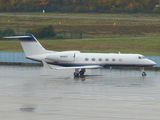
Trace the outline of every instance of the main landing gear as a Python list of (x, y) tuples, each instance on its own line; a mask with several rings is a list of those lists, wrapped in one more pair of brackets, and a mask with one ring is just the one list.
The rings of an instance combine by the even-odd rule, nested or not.
[(147, 76), (146, 71), (145, 73), (144, 68), (140, 68), (140, 69), (142, 72), (142, 76)]
[(79, 69), (75, 69), (74, 76), (75, 77), (83, 76), (86, 70), (84, 68), (79, 71)]

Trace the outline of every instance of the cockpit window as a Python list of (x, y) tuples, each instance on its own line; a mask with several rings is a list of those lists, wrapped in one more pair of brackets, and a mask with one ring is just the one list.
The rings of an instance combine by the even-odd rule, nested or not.
[(143, 56), (139, 56), (138, 59), (145, 59), (147, 58)]
[(142, 56), (142, 59), (146, 59), (146, 57)]
[(137, 58), (142, 59), (142, 57), (140, 56)]

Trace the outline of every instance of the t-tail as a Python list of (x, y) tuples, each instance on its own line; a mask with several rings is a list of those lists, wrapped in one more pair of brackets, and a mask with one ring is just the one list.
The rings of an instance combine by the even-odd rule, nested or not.
[(3, 37), (6, 38), (17, 38), (19, 39), (23, 49), (25, 53), (26, 57), (37, 55), (45, 54), (51, 51), (45, 50), (45, 48), (43, 48), (43, 47), (34, 36), (35, 35), (29, 34), (22, 34), (20, 35), (16, 35), (9, 37)]

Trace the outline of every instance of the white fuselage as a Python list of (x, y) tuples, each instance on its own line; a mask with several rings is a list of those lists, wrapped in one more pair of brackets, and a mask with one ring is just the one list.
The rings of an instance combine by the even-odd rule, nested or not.
[[(32, 34), (20, 34), (22, 35), (18, 35), (7, 37), (4, 38), (19, 38), (21, 44), (26, 56), (26, 58), (31, 59), (37, 61), (39, 61), (43, 63), (44, 67), (50, 68), (53, 69), (47, 64), (56, 65), (60, 67), (55, 69), (75, 69), (74, 76), (75, 77), (81, 76), (84, 75), (84, 74), (86, 70), (84, 69), (92, 69), (106, 67), (115, 67), (113, 66), (122, 67), (148, 67), (156, 65), (156, 63), (146, 58), (140, 54), (120, 54), (122, 53), (116, 54), (112, 53), (108, 54), (100, 53), (82, 53), (79, 51), (69, 51), (59, 52), (46, 50), (38, 41)], [(141, 68), (142, 72), (142, 76), (146, 76), (147, 74), (143, 71), (145, 70)], [(80, 72), (79, 70), (80, 68)]]
[(67, 52), (62, 52), (50, 53), (42, 55), (27, 57), (30, 59), (31, 59), (35, 60), (40, 61), (43, 59), (48, 63), (53, 65), (57, 65), (65, 67), (85, 66), (94, 65), (98, 65), (104, 67), (122, 66), (125, 67), (147, 67), (155, 65), (156, 63), (146, 58), (140, 54), (116, 54), (112, 53), (108, 54), (100, 53), (81, 53), (77, 51), (65, 51)]
[(140, 54), (120, 54), (122, 53), (116, 54), (112, 53), (108, 54), (100, 53), (82, 53), (79, 51), (67, 51), (61, 52), (51, 51), (45, 50), (41, 44), (38, 41), (32, 34), (24, 34), (20, 35), (17, 35), (5, 38), (19, 38), (22, 46), (27, 58), (38, 61), (43, 62), (43, 61), (53, 65), (56, 65), (66, 67), (76, 67), (76, 69), (83, 68), (80, 66), (84, 66), (84, 68), (89, 68), (108, 67), (118, 66), (133, 67), (144, 67), (156, 65), (156, 63), (146, 58)]

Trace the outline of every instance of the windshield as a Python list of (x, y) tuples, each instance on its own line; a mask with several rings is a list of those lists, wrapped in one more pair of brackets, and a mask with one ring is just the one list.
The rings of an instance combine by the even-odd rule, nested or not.
[(142, 56), (142, 59), (146, 59), (146, 57)]
[(145, 59), (147, 58), (143, 56), (139, 56), (138, 59)]

